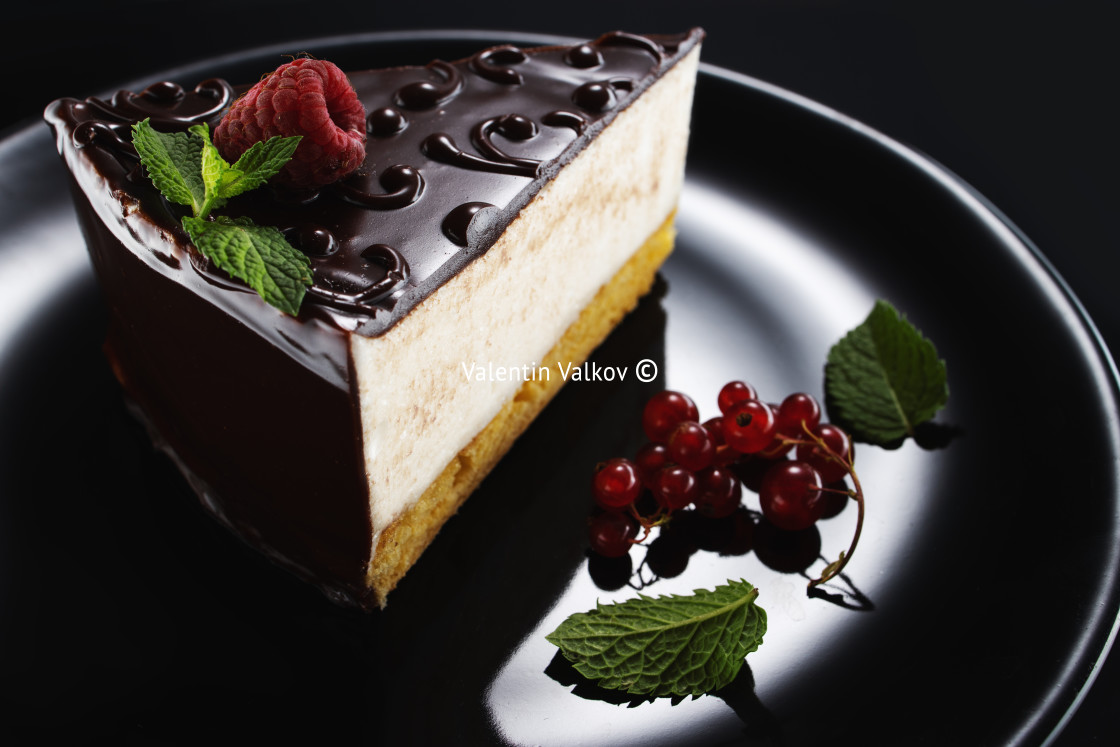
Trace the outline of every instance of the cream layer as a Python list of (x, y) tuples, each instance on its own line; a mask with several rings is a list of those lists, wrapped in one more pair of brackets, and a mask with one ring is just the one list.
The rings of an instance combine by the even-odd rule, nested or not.
[(700, 50), (699, 45), (620, 114), (522, 209), (494, 245), (411, 311), (403, 320), (378, 337), (350, 336), (350, 349), (359, 394), (364, 456), (368, 481), (374, 549), (384, 528), (415, 503), (446, 466), (490, 421), (521, 386), (520, 378), (470, 377), (470, 365), (510, 370), (550, 363), (542, 359), (599, 291), (675, 208), (682, 185), (692, 100)]

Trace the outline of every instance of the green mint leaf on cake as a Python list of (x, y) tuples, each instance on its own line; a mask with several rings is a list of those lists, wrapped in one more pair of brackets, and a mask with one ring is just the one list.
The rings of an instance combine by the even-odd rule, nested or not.
[(915, 427), (932, 418), (948, 401), (948, 388), (945, 362), (939, 358), (934, 345), (927, 339), (888, 302), (879, 300), (865, 321), (836, 343), (829, 352), (825, 369), (825, 389), (830, 418), (858, 440), (879, 445), (888, 445), (913, 434)]
[(242, 154), (223, 179), (221, 190), (224, 197), (228, 198), (263, 185), (283, 168), (292, 157), (300, 141), (302, 136), (273, 137), (265, 141), (257, 142)]
[(730, 581), (712, 590), (699, 589), (689, 596), (671, 595), (654, 598), (643, 595), (620, 604), (598, 604), (595, 610), (570, 616), (546, 639), (558, 647), (579, 673), (603, 687), (641, 695), (664, 696), (700, 695), (713, 692), (730, 684), (740, 670), (746, 656), (760, 646), (767, 624), (766, 612), (754, 602), (759, 592), (745, 580)]
[(212, 208), (220, 207), (229, 199), (264, 184), (277, 173), (291, 158), (302, 136), (276, 137), (255, 143), (231, 166), (220, 154), (218, 150), (212, 143), (208, 126), (204, 123), (190, 127), (189, 131), (199, 137), (203, 143), (201, 162), (202, 176), (206, 191), (207, 204)]
[(229, 165), (221, 156), (210, 140), (208, 125), (204, 123), (189, 127), (188, 132), (196, 136), (202, 145), (200, 164), (200, 171), (203, 182), (205, 193), (204, 203), (201, 209), (194, 212), (196, 216), (207, 216), (212, 209), (221, 207), (226, 201), (218, 190), (224, 172), (229, 171)]
[(205, 204), (206, 190), (202, 175), (202, 158), (203, 144), (198, 138), (184, 132), (162, 133), (152, 129), (149, 118), (133, 125), (133, 144), (154, 185), (171, 202), (191, 207), (196, 216)]
[(251, 147), (231, 166), (212, 143), (209, 128), (205, 123), (191, 126), (187, 132), (163, 133), (156, 131), (147, 119), (133, 125), (133, 142), (141, 161), (157, 189), (170, 201), (190, 207), (193, 215), (183, 217), (182, 224), (197, 248), (219, 268), (248, 285), (268, 303), (293, 316), (297, 314), (307, 287), (312, 284), (310, 260), (304, 254), (293, 248), (276, 228), (256, 226), (249, 218), (208, 217), (211, 211), (222, 206), (231, 198), (264, 184), (290, 160), (301, 136), (270, 138)]
[(183, 224), (197, 248), (217, 266), (232, 276), (245, 282), (267, 302), (286, 313), (296, 315), (307, 287), (311, 285), (311, 266), (307, 256), (290, 246), (278, 229), (270, 226), (257, 226), (247, 218), (231, 218), (219, 216), (211, 221), (193, 217), (183, 217)]

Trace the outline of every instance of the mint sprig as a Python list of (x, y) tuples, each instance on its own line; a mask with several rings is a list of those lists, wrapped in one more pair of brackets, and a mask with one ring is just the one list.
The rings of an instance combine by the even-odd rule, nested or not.
[(309, 263), (305, 255), (292, 249), (279, 230), (271, 226), (257, 226), (248, 218), (233, 218), (218, 216), (212, 221), (186, 216), (182, 222), (196, 247), (218, 266), (256, 290), (266, 302), (286, 313), (296, 315), (304, 292), (303, 288), (310, 279)]
[(947, 366), (939, 357), (933, 344), (927, 339), (887, 301), (879, 300), (863, 323), (852, 330), (831, 348), (825, 368), (825, 392), (830, 418), (858, 440), (877, 445), (889, 445), (907, 436), (913, 436), (917, 426), (933, 417), (948, 401)]
[(161, 133), (151, 128), (149, 119), (133, 125), (133, 144), (154, 185), (166, 198), (174, 203), (191, 207), (195, 215), (199, 215), (203, 208), (206, 190), (202, 175), (201, 163), (203, 146), (200, 139), (184, 132)]
[(154, 185), (169, 201), (191, 207), (192, 216), (184, 216), (182, 223), (197, 248), (219, 268), (248, 285), (268, 303), (288, 314), (297, 315), (307, 288), (313, 281), (308, 257), (290, 245), (276, 228), (256, 225), (248, 218), (209, 217), (212, 210), (222, 207), (229, 199), (266, 183), (291, 159), (301, 136), (271, 138), (253, 145), (231, 166), (212, 144), (207, 124), (193, 125), (187, 132), (162, 133), (152, 128), (149, 119), (133, 125), (133, 144)]
[(744, 580), (730, 581), (711, 590), (699, 589), (689, 596), (671, 595), (654, 598), (643, 595), (619, 604), (600, 604), (590, 612), (573, 614), (545, 638), (558, 647), (579, 673), (603, 687), (641, 695), (666, 696), (700, 695), (713, 692), (731, 683), (743, 665), (745, 657), (760, 646), (767, 623), (766, 612), (755, 603), (759, 591)]

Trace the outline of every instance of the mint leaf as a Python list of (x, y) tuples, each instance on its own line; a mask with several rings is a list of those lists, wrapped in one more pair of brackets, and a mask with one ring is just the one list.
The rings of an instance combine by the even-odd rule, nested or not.
[(183, 217), (182, 222), (196, 247), (222, 270), (246, 283), (268, 303), (289, 314), (297, 315), (307, 286), (312, 285), (310, 261), (304, 254), (293, 248), (276, 228), (256, 226), (249, 218), (234, 219), (222, 216), (210, 221), (206, 219), (212, 209), (220, 207), (230, 198), (264, 183), (279, 171), (290, 159), (301, 138), (297, 136), (283, 138), (275, 137), (253, 145), (231, 167), (212, 143), (208, 125), (204, 123), (191, 126), (187, 133), (158, 133), (147, 119), (133, 126), (133, 143), (154, 184), (167, 199), (191, 207), (193, 216)]
[[(232, 166), (224, 159), (212, 143), (207, 125), (203, 123), (189, 128), (189, 132), (202, 139), (201, 171), (206, 193), (206, 203), (209, 208), (218, 208), (225, 204), (228, 199), (263, 185), (284, 167), (291, 157), (303, 136), (280, 137), (276, 136), (253, 144)], [(199, 212), (199, 217), (205, 217), (208, 210)]]
[(193, 213), (198, 214), (205, 202), (206, 190), (201, 173), (202, 142), (188, 133), (161, 133), (152, 128), (148, 118), (133, 125), (133, 142), (142, 163), (157, 189), (171, 202), (192, 207)]
[(887, 445), (913, 433), (916, 426), (930, 419), (948, 400), (948, 388), (945, 362), (939, 359), (935, 347), (887, 301), (879, 300), (865, 321), (836, 343), (829, 352), (825, 369), (825, 390), (830, 418), (858, 440), (880, 445)]
[(311, 285), (311, 269), (309, 259), (302, 253), (290, 246), (278, 229), (270, 226), (256, 226), (250, 219), (219, 216), (212, 221), (188, 216), (183, 218), (183, 224), (197, 248), (221, 269), (246, 283), (268, 303), (288, 314), (297, 315), (307, 285)]
[(229, 198), (262, 185), (274, 176), (291, 158), (302, 136), (281, 137), (275, 136), (266, 141), (254, 143), (238, 160), (223, 177), (219, 190), (220, 197)]
[(729, 582), (710, 591), (698, 588), (691, 596), (640, 597), (620, 604), (600, 605), (590, 612), (573, 614), (545, 638), (558, 647), (579, 673), (606, 688), (656, 696), (697, 695), (713, 692), (729, 684), (738, 673), (747, 654), (758, 649), (766, 629), (766, 612), (754, 603), (759, 592), (744, 580)]
[(196, 217), (206, 217), (212, 209), (220, 207), (227, 202), (220, 193), (219, 186), (226, 172), (230, 171), (230, 166), (221, 155), (210, 139), (209, 129), (206, 123), (190, 126), (188, 131), (199, 138), (202, 144), (200, 164), (200, 171), (205, 191), (205, 198), (202, 208), (194, 213)]

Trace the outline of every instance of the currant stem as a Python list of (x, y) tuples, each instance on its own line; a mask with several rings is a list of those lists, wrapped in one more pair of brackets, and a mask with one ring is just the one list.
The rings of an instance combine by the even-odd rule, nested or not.
[(642, 537), (630, 540), (631, 544), (641, 544), (648, 538), (652, 528), (668, 523), (670, 516), (660, 509), (653, 517), (648, 518), (639, 513), (633, 504), (628, 507), (631, 515), (636, 519), (643, 531)]
[(847, 551), (841, 554), (839, 558), (826, 566), (825, 571), (821, 577), (809, 581), (808, 585), (809, 589), (824, 583), (838, 575), (847, 564), (856, 549), (862, 530), (865, 512), (865, 502), (862, 487), (853, 464), (850, 459), (843, 459), (820, 438), (811, 433), (810, 437), (827, 453), (833, 458), (843, 464), (853, 482), (854, 491), (847, 491), (851, 498), (857, 502), (857, 517), (856, 526), (851, 543)]

